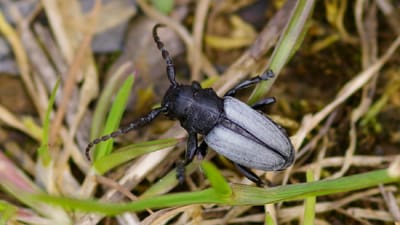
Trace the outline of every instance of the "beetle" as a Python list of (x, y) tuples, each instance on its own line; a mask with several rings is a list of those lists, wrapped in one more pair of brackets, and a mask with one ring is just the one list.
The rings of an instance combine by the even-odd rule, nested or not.
[[(177, 165), (177, 178), (181, 184), (184, 180), (184, 167), (192, 161), (196, 155), (203, 158), (206, 154), (208, 146), (232, 161), (241, 173), (259, 186), (263, 186), (264, 182), (248, 168), (253, 168), (266, 171), (276, 171), (285, 169), (294, 162), (294, 149), (284, 129), (256, 109), (275, 102), (275, 98), (271, 97), (262, 100), (251, 106), (244, 103), (234, 97), (237, 91), (254, 85), (261, 81), (267, 80), (275, 76), (271, 70), (267, 70), (263, 74), (244, 81), (240, 83), (225, 93), (223, 97), (219, 97), (212, 88), (203, 88), (196, 80), (190, 85), (179, 84), (175, 79), (175, 68), (172, 59), (160, 39), (157, 32), (158, 28), (163, 27), (163, 24), (156, 24), (153, 28), (153, 38), (166, 63), (166, 72), (170, 85), (164, 96), (160, 107), (153, 109), (150, 113), (111, 133), (96, 139), (89, 143), (85, 151), (86, 157), (90, 159), (89, 154), (92, 147), (100, 142), (119, 136), (149, 123), (162, 113), (172, 119), (177, 119), (181, 125), (188, 133), (187, 147), (184, 160)], [(198, 134), (203, 136), (202, 142), (198, 145)]]

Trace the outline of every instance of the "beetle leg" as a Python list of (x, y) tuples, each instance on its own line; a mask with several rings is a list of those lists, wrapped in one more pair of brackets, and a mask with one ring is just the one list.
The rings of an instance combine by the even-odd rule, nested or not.
[(268, 97), (270, 98), (263, 99), (258, 102), (257, 102), (251, 106), (253, 109), (257, 110), (266, 105), (272, 104), (276, 102), (276, 99), (273, 97)]
[(207, 154), (208, 144), (203, 140), (199, 146), (197, 150), (197, 154), (199, 159), (203, 159), (206, 155)]
[(192, 162), (194, 157), (197, 152), (198, 149), (197, 144), (197, 134), (195, 133), (190, 133), (188, 139), (186, 152), (185, 157), (184, 163), (185, 161), (185, 166)]
[(247, 178), (253, 182), (257, 184), (257, 186), (263, 187), (265, 184), (257, 175), (248, 168), (236, 163), (234, 163), (234, 164), (239, 171)]
[(176, 170), (177, 174), (176, 175), (179, 182), (181, 185), (184, 181), (185, 173), (185, 166), (192, 162), (194, 157), (198, 151), (197, 142), (197, 134), (195, 133), (189, 133), (189, 135), (187, 143), (187, 148), (185, 154), (185, 159), (177, 164), (177, 168)]
[(254, 77), (244, 81), (231, 89), (227, 92), (226, 93), (224, 96), (234, 96), (238, 90), (246, 88), (250, 86), (258, 83), (258, 82), (267, 80), (275, 76), (272, 70), (266, 70), (262, 75)]

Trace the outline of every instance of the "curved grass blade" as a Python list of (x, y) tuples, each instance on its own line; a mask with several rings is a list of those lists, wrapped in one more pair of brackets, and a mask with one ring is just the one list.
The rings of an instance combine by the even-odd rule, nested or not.
[[(134, 81), (134, 76), (129, 76), (124, 82), (121, 88), (118, 92), (112, 106), (105, 125), (102, 135), (108, 134), (114, 131), (118, 128), (123, 114), (125, 110), (130, 91), (133, 85)], [(107, 155), (111, 152), (113, 144), (113, 140), (111, 139), (104, 142), (99, 143), (95, 148), (94, 157), (94, 161)]]
[(49, 165), (49, 164), (51, 160), (51, 156), (49, 152), (48, 146), (49, 140), (48, 142), (49, 137), (50, 119), (51, 114), (54, 104), (56, 95), (60, 82), (60, 78), (59, 78), (56, 83), (51, 93), (45, 117), (43, 122), (42, 139), (41, 145), (38, 149), (38, 153), (39, 157), (45, 166)]
[[(314, 8), (315, 0), (298, 0), (296, 5), (289, 21), (270, 59), (269, 67), (277, 76), (281, 70), (298, 48), (302, 42), (306, 32), (306, 23), (311, 16)], [(276, 78), (275, 76), (273, 79), (268, 81), (260, 82), (253, 91), (248, 101), (250, 105), (254, 104), (257, 101), (269, 90), (273, 83)]]
[(112, 98), (117, 91), (120, 87), (121, 80), (122, 80), (124, 75), (127, 70), (128, 66), (123, 64), (122, 68), (117, 71), (109, 80), (105, 86), (97, 102), (97, 104), (93, 114), (91, 127), (90, 138), (92, 140), (100, 136), (101, 132), (104, 128), (105, 120), (106, 122), (106, 117), (112, 103)]
[(244, 205), (261, 205), (283, 201), (298, 200), (313, 196), (319, 196), (343, 192), (347, 192), (375, 186), (379, 184), (393, 183), (400, 181), (400, 177), (392, 176), (388, 173), (388, 169), (384, 169), (371, 172), (349, 176), (336, 179), (274, 187), (268, 189), (245, 185), (238, 185), (234, 184), (230, 185), (232, 194), (228, 195), (225, 191), (216, 191), (213, 187), (205, 190), (183, 193), (177, 193), (138, 199), (137, 201), (126, 203), (106, 203), (94, 200), (86, 200), (46, 195), (28, 195), (25, 197), (34, 200), (50, 203), (82, 211), (102, 213), (108, 215), (115, 215), (130, 211), (142, 211), (148, 209), (156, 209), (168, 207), (174, 207), (193, 204), (207, 204)]
[(117, 151), (98, 159), (94, 164), (94, 166), (99, 174), (103, 174), (108, 171), (126, 162), (144, 154), (160, 150), (169, 147), (176, 145), (178, 143), (178, 139), (170, 138), (169, 139), (165, 139), (140, 143), (136, 144), (129, 145)]

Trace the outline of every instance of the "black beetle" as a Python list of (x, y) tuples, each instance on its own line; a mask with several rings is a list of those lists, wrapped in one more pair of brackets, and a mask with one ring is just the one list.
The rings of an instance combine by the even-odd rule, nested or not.
[[(285, 131), (270, 119), (256, 110), (265, 105), (276, 102), (273, 97), (262, 100), (251, 107), (233, 97), (239, 89), (243, 89), (274, 76), (270, 69), (259, 76), (246, 80), (234, 87), (225, 94), (223, 98), (219, 97), (213, 89), (209, 88), (203, 89), (199, 83), (195, 81), (190, 85), (183, 85), (176, 82), (174, 65), (172, 60), (157, 34), (157, 29), (164, 25), (158, 24), (153, 27), (153, 37), (167, 65), (166, 70), (171, 85), (165, 95), (159, 108), (154, 109), (147, 115), (112, 133), (93, 140), (86, 148), (86, 155), (89, 159), (89, 152), (91, 147), (98, 143), (120, 135), (142, 126), (150, 122), (162, 113), (170, 118), (179, 120), (181, 125), (188, 133), (187, 148), (184, 161), (177, 168), (177, 177), (182, 184), (184, 177), (184, 166), (191, 162), (196, 154), (204, 158), (208, 145), (217, 152), (225, 156), (233, 162), (241, 173), (258, 185), (263, 185), (262, 180), (248, 168), (252, 168), (269, 171), (283, 170), (292, 164), (294, 159), (294, 149)], [(197, 134), (203, 135), (203, 140), (199, 146)]]

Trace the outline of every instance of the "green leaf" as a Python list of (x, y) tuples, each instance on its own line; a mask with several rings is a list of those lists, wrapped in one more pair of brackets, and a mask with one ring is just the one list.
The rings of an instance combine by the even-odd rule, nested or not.
[(217, 193), (223, 196), (229, 196), (233, 193), (229, 185), (225, 179), (219, 171), (212, 163), (205, 161), (203, 161), (201, 165), (203, 170), (212, 186), (216, 192)]
[[(315, 212), (316, 196), (311, 196), (306, 198), (305, 203), (304, 216), (304, 220), (303, 224), (306, 225), (312, 225), (314, 224)], [(306, 176), (307, 178), (307, 182), (313, 182), (314, 180), (314, 176), (312, 172), (312, 170), (307, 170)]]
[(97, 103), (95, 110), (93, 114), (90, 136), (91, 140), (92, 139), (99, 137), (104, 129), (104, 125), (106, 120), (107, 114), (108, 113), (112, 103), (112, 99), (115, 94), (120, 88), (120, 84), (125, 74), (123, 71), (118, 71), (110, 78), (102, 91)]
[[(374, 171), (330, 180), (326, 180), (268, 188), (268, 189), (245, 185), (240, 185), (232, 184), (229, 191), (224, 179), (218, 178), (215, 179), (214, 175), (220, 172), (210, 164), (206, 162), (203, 167), (208, 175), (211, 175), (212, 188), (201, 191), (196, 191), (184, 193), (177, 193), (145, 198), (140, 198), (139, 200), (127, 203), (106, 203), (102, 201), (77, 199), (72, 198), (60, 197), (43, 194), (36, 195), (32, 194), (27, 194), (23, 197), (32, 201), (45, 202), (77, 210), (88, 212), (96, 212), (108, 215), (115, 215), (130, 211), (142, 211), (148, 209), (155, 209), (180, 206), (194, 204), (210, 204), (241, 205), (263, 205), (283, 201), (298, 200), (313, 196), (318, 196), (352, 191), (387, 183), (400, 182), (400, 178), (396, 177), (390, 176), (387, 169)], [(222, 188), (214, 182), (222, 181)], [(232, 190), (232, 194), (227, 194)]]
[(8, 224), (7, 221), (11, 219), (17, 212), (17, 207), (5, 201), (1, 200), (0, 201), (0, 225), (4, 225)]
[(129, 145), (125, 147), (120, 149), (120, 150), (105, 156), (95, 161), (94, 166), (99, 174), (103, 174), (111, 169), (137, 157), (144, 154), (160, 150), (169, 147), (176, 145), (178, 143), (178, 139), (170, 138), (169, 139), (165, 139)]
[(290, 58), (296, 51), (302, 42), (307, 30), (306, 23), (312, 14), (315, 2), (314, 0), (299, 0), (296, 4), (295, 8), (287, 25), (283, 33), (278, 42), (270, 59), (269, 68), (274, 72), (276, 76), (272, 79), (268, 81), (260, 82), (257, 86), (253, 91), (248, 101), (250, 105), (258, 101), (261, 97), (265, 95), (272, 85), (277, 76), (286, 63), (288, 62)]
[[(125, 110), (128, 98), (132, 87), (134, 82), (134, 76), (132, 75), (127, 78), (118, 92), (111, 108), (111, 110), (108, 116), (104, 130), (102, 134), (103, 135), (109, 134), (114, 131), (118, 128), (123, 114)], [(111, 138), (110, 140), (103, 142), (99, 143), (96, 147), (94, 154), (94, 161), (95, 161), (107, 155), (112, 151), (113, 141)]]
[(43, 123), (43, 129), (41, 146), (38, 149), (38, 154), (41, 160), (46, 167), (49, 164), (51, 160), (51, 156), (49, 152), (48, 146), (48, 142), (50, 123), (50, 119), (51, 114), (54, 104), (56, 95), (60, 82), (60, 78), (59, 78), (56, 83), (51, 93), (46, 112)]
[(164, 14), (168, 14), (172, 11), (174, 4), (174, 0), (151, 0), (151, 2), (156, 9)]

